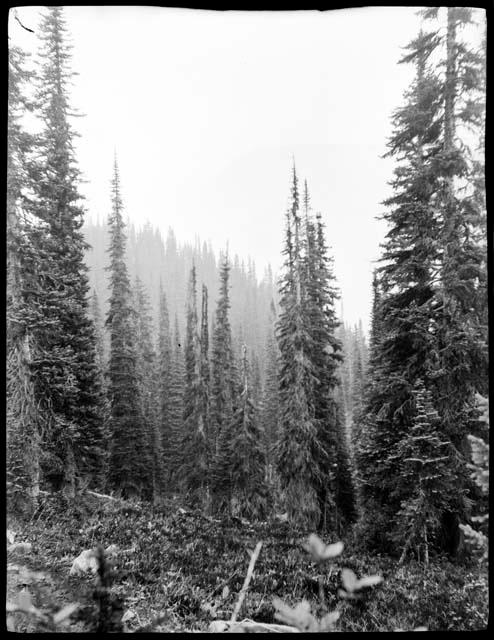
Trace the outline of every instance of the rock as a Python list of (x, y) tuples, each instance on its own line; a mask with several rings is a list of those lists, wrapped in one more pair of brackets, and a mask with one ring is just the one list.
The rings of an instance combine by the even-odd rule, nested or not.
[(91, 571), (94, 575), (98, 569), (98, 562), (94, 554), (94, 550), (83, 550), (79, 556), (75, 558), (73, 562), (70, 570), (69, 575), (73, 576), (82, 575), (88, 571)]

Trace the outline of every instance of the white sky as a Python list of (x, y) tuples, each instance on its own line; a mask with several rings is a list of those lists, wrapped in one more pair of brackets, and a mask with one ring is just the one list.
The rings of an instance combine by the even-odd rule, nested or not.
[[(151, 7), (66, 7), (65, 13), (73, 44), (73, 67), (77, 72), (71, 103), (86, 115), (73, 123), (82, 135), (77, 142), (79, 164), (87, 181), (82, 187), (90, 216), (106, 217), (109, 211), (109, 189), (114, 147), (118, 154), (126, 213), (139, 225), (148, 220), (165, 232), (172, 225), (179, 241), (210, 238), (215, 249), (223, 248), (229, 239), (230, 252), (255, 259), (259, 277), (269, 261), (276, 272), (281, 263), (284, 213), (288, 199), (292, 153), (300, 176), (307, 177), (314, 210), (320, 210), (327, 225), (327, 237), (335, 259), (335, 271), (343, 296), (345, 321), (355, 323), (361, 318), (367, 328), (371, 303), (371, 272), (384, 232), (384, 224), (374, 219), (383, 210), (379, 203), (389, 194), (388, 180), (392, 177), (393, 161), (381, 159), (390, 130), (390, 117), (414, 75), (411, 66), (396, 65), (402, 49), (418, 32), (419, 22), (415, 7), (377, 7), (320, 12), (221, 12)], [(23, 30), (12, 18), (9, 31), (12, 41), (35, 53), (37, 37)], [(40, 7), (21, 7), (16, 10), (22, 23), (35, 30)]]

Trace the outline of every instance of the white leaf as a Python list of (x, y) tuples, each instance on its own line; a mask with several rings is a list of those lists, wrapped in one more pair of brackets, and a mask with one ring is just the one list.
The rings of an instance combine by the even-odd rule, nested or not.
[(111, 544), (105, 549), (105, 553), (108, 555), (116, 555), (118, 552), (118, 546), (115, 544)]
[(377, 585), (378, 584), (380, 584), (383, 580), (382, 576), (376, 575), (372, 575), (374, 576), (370, 576), (364, 577), (359, 580), (358, 580), (356, 588), (359, 589)]
[(351, 569), (344, 568), (341, 573), (341, 578), (344, 589), (349, 593), (353, 593), (357, 585), (357, 581), (355, 573)]
[(122, 622), (126, 622), (136, 617), (136, 613), (130, 609), (128, 609), (124, 614), (122, 618)]
[(305, 550), (311, 554), (315, 561), (319, 561), (326, 560), (340, 555), (344, 547), (343, 543), (340, 541), (333, 544), (327, 545), (315, 534), (311, 534), (306, 542), (302, 545)]
[(30, 592), (26, 589), (23, 589), (18, 596), (18, 607), (22, 610), (27, 612), (31, 610), (32, 606), (32, 601)]
[(98, 568), (98, 561), (94, 554), (93, 550), (83, 550), (79, 556), (74, 559), (72, 566), (70, 570), (69, 575), (80, 575), (90, 570), (93, 574), (97, 572)]

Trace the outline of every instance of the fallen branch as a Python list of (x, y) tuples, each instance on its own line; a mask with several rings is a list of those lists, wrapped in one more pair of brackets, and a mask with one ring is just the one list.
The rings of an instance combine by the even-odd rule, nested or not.
[(209, 632), (214, 633), (236, 632), (243, 633), (298, 633), (300, 632), (296, 627), (278, 624), (257, 622), (247, 619), (237, 622), (235, 622), (220, 620), (213, 621), (209, 627)]
[(260, 552), (262, 546), (262, 542), (258, 542), (254, 551), (251, 556), (251, 557), (246, 577), (244, 583), (240, 592), (238, 600), (230, 620), (230, 624), (236, 623), (235, 622), (242, 605), (245, 598), (248, 587), (253, 574), (254, 567)]
[(111, 496), (103, 494), (98, 493), (90, 490), (85, 491), (91, 495), (98, 498), (102, 499), (106, 499), (116, 501), (121, 501), (121, 499)]

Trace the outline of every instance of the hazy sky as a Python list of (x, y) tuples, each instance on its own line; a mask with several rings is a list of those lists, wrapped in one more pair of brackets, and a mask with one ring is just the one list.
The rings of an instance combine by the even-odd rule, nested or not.
[[(345, 321), (355, 323), (360, 317), (367, 328), (371, 301), (371, 272), (384, 232), (384, 224), (375, 220), (388, 193), (393, 163), (380, 157), (385, 151), (392, 111), (401, 104), (403, 93), (413, 78), (413, 68), (397, 64), (403, 48), (418, 31), (417, 7), (379, 7), (318, 12), (223, 12), (147, 7), (65, 7), (73, 45), (73, 68), (80, 73), (74, 80), (72, 103), (86, 116), (74, 122), (82, 137), (77, 142), (79, 164), (87, 181), (82, 188), (91, 217), (109, 215), (109, 186), (115, 146), (118, 154), (126, 213), (139, 225), (148, 220), (165, 231), (172, 225), (179, 240), (210, 239), (217, 250), (229, 240), (230, 252), (255, 259), (259, 277), (269, 261), (275, 270), (280, 267), (284, 214), (288, 200), (290, 167), (294, 156), (299, 176), (307, 178), (314, 210), (322, 212), (343, 298)], [(11, 17), (10, 34), (12, 41), (35, 53), (37, 36), (24, 31)], [(16, 11), (22, 23), (36, 31), (40, 7), (21, 7)]]

